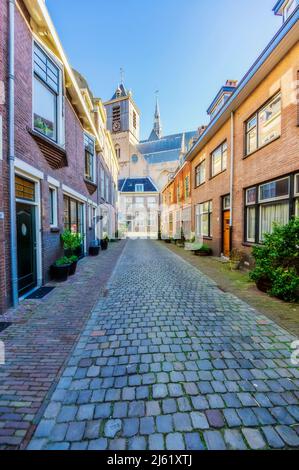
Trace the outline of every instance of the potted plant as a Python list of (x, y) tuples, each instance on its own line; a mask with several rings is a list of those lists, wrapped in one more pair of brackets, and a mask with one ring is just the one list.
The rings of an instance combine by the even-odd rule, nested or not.
[(76, 255), (72, 255), (72, 256), (68, 258), (70, 263), (69, 274), (71, 276), (75, 274), (76, 273), (78, 258)]
[(67, 280), (69, 273), (69, 272), (71, 265), (70, 259), (68, 257), (64, 256), (65, 257), (60, 258), (52, 265), (50, 269), (51, 278), (59, 282), (62, 282)]
[(99, 253), (100, 248), (100, 244), (99, 240), (92, 240), (89, 247), (89, 255), (92, 256), (97, 256)]
[(82, 254), (82, 246), (83, 238), (81, 234), (79, 233), (74, 233), (69, 230), (66, 230), (62, 233), (61, 238), (63, 242), (63, 246), (65, 251), (65, 256), (71, 256), (75, 255), (79, 258)]
[(183, 248), (184, 248), (186, 239), (185, 238), (183, 227), (181, 227), (181, 238), (177, 240), (177, 246)]
[(198, 256), (211, 256), (212, 254), (212, 249), (207, 245), (204, 244), (199, 247), (200, 248), (193, 249), (193, 253)]
[(107, 250), (109, 241), (109, 239), (108, 235), (105, 231), (103, 234), (103, 237), (100, 243), (102, 251), (103, 250)]

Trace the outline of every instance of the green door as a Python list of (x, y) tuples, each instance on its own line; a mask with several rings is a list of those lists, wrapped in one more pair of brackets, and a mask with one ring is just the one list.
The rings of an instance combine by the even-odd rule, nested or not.
[(36, 286), (36, 237), (35, 214), (35, 207), (28, 204), (16, 203), (17, 233), (17, 246), (18, 268), (18, 286), (19, 296), (21, 297)]

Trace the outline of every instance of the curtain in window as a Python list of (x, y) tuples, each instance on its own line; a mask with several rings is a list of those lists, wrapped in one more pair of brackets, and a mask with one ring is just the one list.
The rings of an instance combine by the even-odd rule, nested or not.
[(247, 241), (251, 242), (255, 242), (255, 215), (256, 211), (255, 207), (248, 207), (247, 210)]
[(261, 210), (260, 234), (260, 240), (263, 241), (265, 233), (273, 233), (273, 223), (275, 222), (279, 224), (284, 225), (289, 222), (289, 203), (268, 205), (266, 206), (261, 206), (260, 210)]

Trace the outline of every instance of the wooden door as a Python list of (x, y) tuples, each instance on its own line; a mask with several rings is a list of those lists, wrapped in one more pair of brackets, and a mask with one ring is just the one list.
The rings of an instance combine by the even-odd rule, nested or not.
[(223, 214), (223, 252), (224, 256), (229, 257), (230, 255), (230, 211), (224, 211)]

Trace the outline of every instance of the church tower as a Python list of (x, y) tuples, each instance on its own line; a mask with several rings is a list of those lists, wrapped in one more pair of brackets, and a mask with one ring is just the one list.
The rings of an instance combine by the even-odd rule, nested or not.
[(153, 129), (150, 135), (149, 140), (149, 141), (158, 140), (162, 138), (162, 129), (160, 113), (158, 98), (158, 95), (156, 98), (156, 104), (154, 118), (154, 124)]
[(121, 81), (111, 99), (104, 104), (107, 115), (107, 129), (111, 132), (120, 166), (120, 177), (125, 178), (130, 176), (130, 157), (136, 153), (136, 148), (139, 143), (140, 135), (140, 113), (132, 97), (132, 93), (125, 88), (123, 81)]

